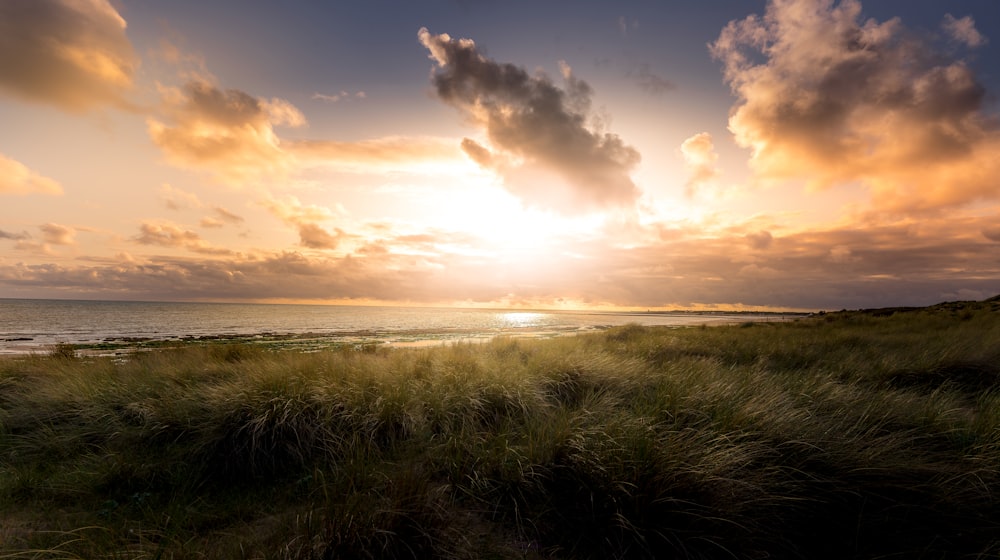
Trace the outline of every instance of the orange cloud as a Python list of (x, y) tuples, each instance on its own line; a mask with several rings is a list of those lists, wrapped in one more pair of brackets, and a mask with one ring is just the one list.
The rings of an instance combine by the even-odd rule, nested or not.
[(693, 195), (700, 186), (708, 184), (717, 179), (721, 172), (716, 166), (718, 155), (715, 151), (711, 135), (704, 131), (687, 139), (681, 144), (680, 150), (690, 174), (685, 184), (687, 195)]
[(462, 163), (464, 158), (452, 138), (426, 137), (402, 137), (396, 136), (376, 139), (347, 142), (324, 140), (302, 140), (284, 143), (287, 149), (306, 165), (330, 166), (341, 170), (358, 172), (371, 171), (379, 172), (398, 171), (419, 172), (423, 166), (436, 170)]
[(42, 231), (44, 242), (55, 245), (71, 245), (75, 244), (75, 236), (76, 232), (73, 228), (59, 224), (51, 223), (47, 223), (38, 227)]
[(634, 205), (641, 193), (629, 175), (640, 159), (640, 154), (616, 135), (591, 130), (588, 126), (592, 91), (589, 85), (575, 77), (567, 64), (560, 63), (566, 89), (558, 88), (544, 75), (531, 76), (524, 70), (511, 64), (502, 64), (483, 56), (471, 39), (453, 39), (447, 34), (433, 35), (424, 27), (417, 35), (438, 67), (431, 76), (438, 98), (458, 109), (484, 130), (492, 146), (487, 147), (467, 138), (462, 143), (463, 149), (475, 162), (502, 175), (506, 188), (529, 204), (568, 213), (575, 213)]
[(125, 34), (126, 22), (107, 0), (8, 0), (0, 3), (0, 90), (27, 100), (52, 104), (69, 111), (80, 112), (104, 104), (128, 107), (123, 95), (131, 88), (133, 75), (140, 62)]
[(304, 206), (296, 197), (288, 197), (283, 200), (269, 200), (262, 204), (277, 217), (286, 223), (296, 228), (299, 234), (301, 246), (314, 249), (335, 249), (347, 235), (341, 230), (337, 228), (333, 234), (316, 223), (334, 218), (334, 214), (330, 209), (315, 205)]
[(252, 300), (275, 298), (341, 301), (355, 298), (391, 302), (521, 302), (540, 305), (564, 299), (595, 305), (607, 304), (633, 307), (776, 306), (808, 309), (930, 304), (962, 294), (967, 300), (996, 296), (1000, 265), (995, 258), (998, 234), (992, 220), (980, 217), (925, 218), (919, 222), (872, 226), (860, 224), (804, 232), (760, 230), (760, 219), (709, 232), (692, 224), (672, 227), (672, 236), (647, 236), (643, 242), (624, 243), (625, 238), (563, 239), (534, 259), (520, 260), (515, 256), (498, 259), (462, 249), (477, 246), (475, 238), (434, 229), (399, 232), (372, 224), (381, 237), (353, 252), (285, 251), (249, 254), (212, 254), (199, 236), (173, 224), (145, 224), (139, 237), (147, 244), (200, 251), (202, 255), (143, 258), (87, 265), (0, 263), (0, 285), (8, 292), (43, 288), (141, 298)]
[(195, 79), (181, 88), (161, 87), (166, 118), (148, 118), (147, 127), (151, 138), (174, 165), (208, 170), (225, 183), (237, 184), (284, 177), (307, 167), (326, 166), (357, 172), (419, 171), (426, 166), (461, 163), (463, 159), (453, 140), (427, 137), (392, 137), (352, 142), (321, 140), (282, 140), (275, 129), (280, 126), (297, 127), (307, 124), (305, 118), (295, 106), (284, 100), (258, 98), (238, 89), (221, 89), (206, 79)]
[(166, 247), (186, 249), (197, 253), (213, 255), (220, 255), (231, 254), (230, 250), (224, 248), (214, 247), (194, 232), (174, 224), (165, 222), (159, 223), (144, 222), (140, 226), (140, 233), (132, 239), (136, 242), (145, 245), (154, 245)]
[(274, 99), (270, 101), (259, 99), (239, 90), (221, 90), (208, 81), (189, 81), (183, 88), (162, 88), (163, 100), (172, 124), (167, 124), (155, 118), (147, 119), (148, 131), (152, 139), (164, 152), (172, 163), (185, 167), (198, 167), (212, 169), (220, 178), (235, 182), (249, 180), (264, 176), (284, 175), (293, 163), (290, 155), (282, 149), (273, 127), (281, 125), (302, 126), (306, 120), (296, 108), (284, 100)]
[(36, 193), (41, 194), (57, 195), (63, 193), (63, 189), (57, 181), (38, 174), (19, 162), (0, 154), (0, 195), (5, 194), (23, 195)]
[(213, 228), (218, 228), (223, 227), (226, 223), (235, 224), (239, 224), (245, 221), (243, 217), (233, 213), (221, 207), (213, 207), (214, 215), (203, 217), (200, 223), (202, 227)]
[[(907, 31), (898, 17), (882, 22), (861, 19), (861, 4), (853, 0), (777, 0), (769, 3), (765, 14), (730, 22), (711, 46), (711, 53), (723, 62), (725, 78), (739, 100), (732, 110), (729, 125), (738, 143), (752, 150), (751, 165), (759, 179), (805, 179), (816, 189), (859, 180), (872, 188), (875, 207), (900, 212), (919, 212), (958, 206), (980, 199), (1000, 197), (994, 178), (1000, 174), (1000, 134), (994, 117), (984, 112), (985, 91), (964, 61), (950, 56), (950, 51)], [(944, 25), (969, 48), (982, 43), (970, 18), (954, 19), (946, 16)]]
[(63, 225), (49, 222), (38, 226), (42, 236), (42, 241), (34, 241), (31, 235), (26, 232), (19, 234), (11, 234), (0, 231), (0, 238), (16, 240), (15, 248), (18, 250), (31, 252), (43, 255), (55, 255), (57, 251), (53, 250), (53, 245), (71, 246), (76, 244), (76, 229)]
[(200, 208), (205, 205), (196, 194), (184, 191), (165, 183), (160, 190), (162, 199), (166, 207), (171, 210), (181, 210), (191, 208)]

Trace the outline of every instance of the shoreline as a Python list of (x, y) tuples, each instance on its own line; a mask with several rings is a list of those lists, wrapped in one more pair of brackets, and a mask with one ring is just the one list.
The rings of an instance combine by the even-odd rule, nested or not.
[[(255, 344), (278, 350), (293, 350), (303, 352), (311, 352), (348, 347), (359, 349), (381, 346), (391, 348), (420, 348), (463, 343), (484, 343), (499, 337), (543, 339), (603, 331), (622, 324), (608, 323), (595, 325), (536, 326), (485, 329), (465, 328), (442, 329), (376, 330), (363, 329), (328, 332), (305, 332), (301, 333), (264, 331), (253, 333), (222, 333), (214, 334), (151, 336), (108, 336), (98, 340), (39, 342), (30, 337), (16, 337), (0, 340), (0, 356), (25, 356), (51, 353), (62, 347), (71, 347), (77, 354), (95, 357), (111, 357), (135, 352), (177, 348), (194, 345), (217, 344)], [(684, 321), (670, 324), (650, 324), (642, 326), (674, 328), (729, 325), (754, 322), (783, 322), (795, 320), (803, 314), (775, 314), (683, 315)]]

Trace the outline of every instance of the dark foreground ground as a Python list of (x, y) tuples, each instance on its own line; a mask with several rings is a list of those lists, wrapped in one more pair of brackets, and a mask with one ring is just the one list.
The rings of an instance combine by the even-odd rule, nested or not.
[(83, 356), (64, 346), (47, 355), (0, 359), (0, 558), (997, 558), (1000, 547), (1000, 299), (929, 307), (833, 313), (790, 322), (679, 329), (628, 326), (582, 336), (541, 340), (500, 338), (487, 343), (406, 349), (366, 346), (307, 353), (245, 344), (214, 344), (105, 357)]

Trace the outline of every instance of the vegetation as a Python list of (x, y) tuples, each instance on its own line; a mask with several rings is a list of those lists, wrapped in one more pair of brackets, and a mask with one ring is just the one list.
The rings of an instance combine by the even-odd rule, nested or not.
[(304, 353), (222, 344), (134, 353), (125, 357), (81, 357), (63, 346), (46, 356), (10, 357), (0, 360), (0, 558), (839, 558), (975, 558), (1000, 556), (1000, 299), (911, 309), (832, 313), (791, 322), (676, 329), (627, 326), (585, 336), (543, 340), (506, 339), (423, 349), (343, 349)]

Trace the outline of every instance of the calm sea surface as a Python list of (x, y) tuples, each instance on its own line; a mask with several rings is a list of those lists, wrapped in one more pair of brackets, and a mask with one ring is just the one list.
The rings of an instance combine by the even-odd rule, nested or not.
[(366, 335), (391, 342), (406, 339), (415, 334), (446, 339), (458, 336), (491, 336), (508, 333), (553, 332), (562, 334), (630, 323), (649, 325), (685, 325), (725, 321), (744, 321), (752, 318), (745, 315), (524, 311), (468, 309), (300, 305), (128, 302), (56, 300), (0, 299), (0, 354), (43, 351), (57, 343), (93, 344), (134, 339), (166, 340), (211, 336), (299, 335), (314, 334), (327, 337)]

